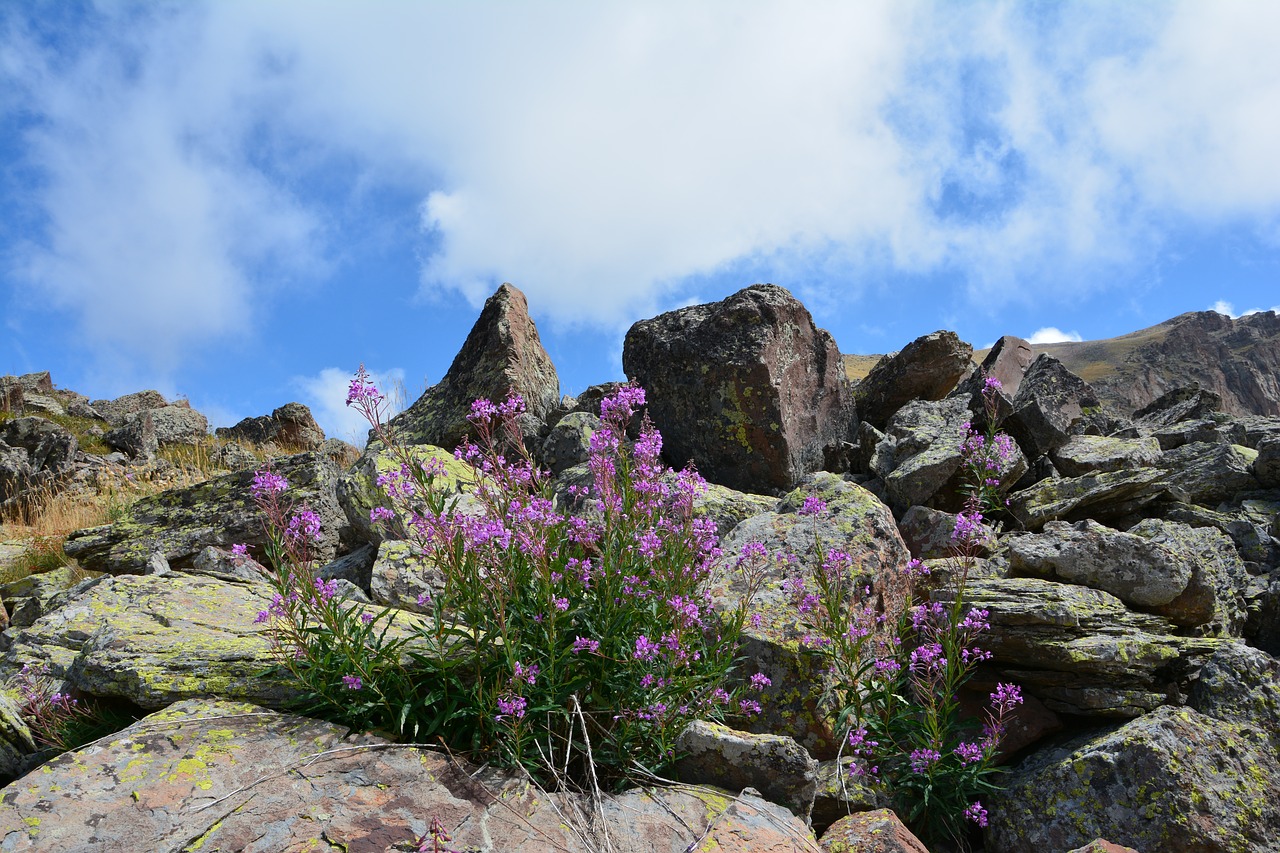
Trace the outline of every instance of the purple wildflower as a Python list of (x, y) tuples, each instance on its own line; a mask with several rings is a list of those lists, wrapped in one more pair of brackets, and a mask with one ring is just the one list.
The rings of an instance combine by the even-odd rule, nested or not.
[(360, 690), (363, 686), (362, 679), (357, 675), (344, 675), (342, 679), (345, 687), (350, 690)]
[(254, 497), (262, 498), (269, 494), (279, 494), (288, 490), (289, 486), (286, 478), (266, 469), (256, 471), (250, 489)]
[(979, 801), (975, 801), (972, 805), (965, 809), (964, 814), (965, 818), (974, 822), (980, 827), (985, 828), (988, 824), (988, 814)]

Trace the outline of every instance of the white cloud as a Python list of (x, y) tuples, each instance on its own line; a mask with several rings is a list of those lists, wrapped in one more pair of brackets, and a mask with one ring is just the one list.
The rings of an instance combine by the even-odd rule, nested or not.
[[(345, 405), (353, 372), (330, 366), (312, 376), (295, 378), (294, 382), (317, 422), (329, 437), (339, 438), (363, 449), (370, 424), (354, 409)], [(404, 382), (404, 371), (398, 367), (381, 371), (370, 371), (371, 382), (387, 396), (388, 415), (394, 415), (415, 401), (407, 398)]]
[(1208, 309), (1235, 319), (1249, 316), (1267, 311), (1280, 313), (1280, 306), (1274, 306), (1269, 309), (1253, 308), (1237, 313), (1233, 304), (1224, 300), (1218, 300)]
[(194, 343), (239, 333), (277, 280), (322, 272), (338, 199), (318, 200), (307, 188), (342, 163), (354, 185), (408, 187), (421, 198), (423, 292), (459, 291), (478, 304), (501, 279), (515, 282), (551, 321), (621, 324), (688, 297), (687, 279), (754, 265), (788, 276), (810, 275), (847, 302), (891, 271), (957, 271), (977, 307), (1006, 300), (1071, 299), (1114, 278), (1089, 272), (1145, 260), (1179, 224), (1247, 222), (1260, 232), (1280, 229), (1280, 63), (1280, 5), (1243, 2), (1081, 5), (832, 3), (582, 5), (194, 3), (108, 15), (71, 62), (43, 53), (13, 29), (4, 39), (0, 72), (39, 120), (27, 138), (32, 163), (46, 179), (33, 199), (50, 226), (26, 253), (24, 271), (39, 293), (76, 312), (90, 337), (168, 358)]
[(1028, 342), (1034, 345), (1064, 342), (1079, 342), (1083, 340), (1082, 336), (1077, 332), (1065, 332), (1055, 327), (1042, 327), (1027, 338)]

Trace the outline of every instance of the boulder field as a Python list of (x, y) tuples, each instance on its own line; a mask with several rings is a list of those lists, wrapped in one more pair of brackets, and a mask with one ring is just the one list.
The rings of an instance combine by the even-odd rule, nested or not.
[[(623, 367), (647, 392), (646, 414), (664, 435), (664, 460), (677, 469), (692, 461), (711, 485), (695, 509), (715, 522), (726, 562), (755, 542), (804, 557), (814, 548), (805, 499), (825, 501), (824, 545), (848, 553), (872, 586), (899, 575), (913, 557), (932, 570), (929, 597), (951, 601), (949, 543), (962, 502), (963, 439), (992, 416), (1012, 439), (1006, 510), (967, 577), (966, 599), (990, 621), (975, 687), (1013, 681), (1026, 696), (1006, 739), (1000, 793), (984, 798), (990, 823), (970, 840), (991, 853), (1139, 850), (1148, 853), (1280, 851), (1280, 417), (1242, 411), (1208, 388), (1172, 388), (1129, 415), (1052, 356), (1006, 336), (976, 365), (971, 346), (940, 330), (883, 359), (858, 383), (847, 378), (834, 340), (784, 288), (757, 284), (714, 304), (693, 306), (637, 323), (625, 338)], [(0, 850), (412, 850), (439, 825), (451, 833), (450, 849), (489, 851), (926, 851), (925, 847), (872, 792), (851, 779), (821, 669), (799, 640), (803, 631), (781, 583), (795, 570), (772, 566), (744, 636), (743, 657), (772, 681), (749, 732), (698, 722), (683, 735), (673, 784), (606, 795), (540, 791), (529, 780), (436, 751), (288, 713), (290, 688), (270, 675), (271, 637), (256, 617), (273, 592), (252, 566), (265, 544), (249, 492), (254, 464), (265, 450), (323, 520), (319, 571), (361, 607), (399, 609), (393, 631), (412, 628), (419, 596), (441, 582), (417, 566), (402, 530), (373, 531), (368, 513), (383, 502), (375, 481), (393, 462), (376, 443), (351, 464), (296, 403), (220, 432), (226, 474), (139, 500), (115, 523), (74, 532), (64, 546), (86, 573), (59, 570), (0, 585), (7, 627), (0, 636), (0, 681), (36, 664), (67, 689), (132, 710), (136, 723), (42, 764), (12, 688), (0, 697)], [(609, 384), (565, 397), (519, 290), (504, 284), (488, 302), (447, 375), (393, 422), (423, 460), (437, 459), (464, 512), (473, 475), (448, 452), (464, 433), (471, 399), (518, 393), (530, 402), (520, 433), (568, 506), (589, 476), (585, 462)], [(10, 508), (34, 491), (73, 488), (93, 470), (154, 465), (158, 449), (205, 435), (204, 417), (151, 391), (100, 402), (54, 388), (48, 373), (0, 379), (3, 410), (21, 415), (0, 421), (0, 485)], [(53, 414), (99, 423), (103, 454), (87, 452)], [(732, 608), (743, 591), (727, 581), (711, 590), (717, 607)], [(989, 408), (980, 394), (986, 375), (1003, 385)]]

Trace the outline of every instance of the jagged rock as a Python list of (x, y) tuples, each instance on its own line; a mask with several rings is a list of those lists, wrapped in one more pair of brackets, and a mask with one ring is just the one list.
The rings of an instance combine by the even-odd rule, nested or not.
[(1274, 489), (1280, 489), (1280, 437), (1267, 438), (1257, 446), (1257, 456), (1254, 461), (1254, 473), (1258, 482), (1263, 488)]
[(261, 460), (255, 455), (236, 441), (229, 441), (213, 450), (210, 455), (211, 462), (229, 471), (238, 471), (256, 467), (261, 464)]
[(1022, 853), (1029, 850), (1067, 850), (1101, 836), (1149, 853), (1180, 853), (1191, 850), (1213, 853), (1247, 850), (1270, 850), (1280, 833), (1280, 802), (1272, 795), (1280, 781), (1280, 764), (1267, 736), (1251, 727), (1215, 719), (1187, 708), (1164, 707), (1116, 728), (1078, 738), (1060, 747), (1032, 754), (1001, 781), (1007, 787), (992, 797), (986, 847), (992, 853)]
[(1271, 655), (1280, 657), (1280, 572), (1273, 573), (1252, 579), (1246, 593), (1248, 615), (1245, 630), (1245, 635), (1251, 643)]
[(1201, 634), (1240, 637), (1246, 617), (1243, 597), (1248, 577), (1246, 569), (1227, 537), (1214, 528), (1192, 528), (1182, 524), (1155, 519), (1146, 519), (1130, 529), (1130, 533), (1151, 540), (1191, 564), (1192, 572), (1186, 590), (1172, 601), (1155, 609), (1182, 627), (1198, 627)]
[(346, 581), (367, 593), (370, 589), (372, 569), (378, 554), (378, 547), (367, 543), (349, 553), (320, 568), (316, 575), (323, 580), (337, 579)]
[(438, 567), (425, 561), (420, 547), (415, 543), (404, 540), (384, 540), (378, 545), (377, 556), (371, 568), (369, 589), (371, 600), (376, 603), (416, 612), (431, 612), (429, 599), (440, 594), (444, 589), (445, 581), (443, 573)]
[(928, 849), (901, 821), (895, 813), (886, 809), (848, 815), (835, 822), (820, 839), (821, 849), (827, 853), (929, 853)]
[[(780, 503), (778, 512), (761, 513), (740, 523), (722, 542), (725, 566), (730, 567), (750, 542), (763, 543), (770, 556), (765, 581), (753, 602), (752, 613), (758, 616), (758, 624), (747, 623), (743, 635), (742, 655), (773, 682), (759, 698), (764, 711), (745, 725), (751, 731), (791, 736), (820, 759), (834, 757), (838, 746), (831, 709), (822, 702), (822, 662), (800, 644), (806, 631), (789, 592), (781, 584), (793, 574), (810, 578), (817, 569), (815, 535), (821, 535), (823, 549), (838, 549), (851, 555), (863, 574), (862, 582), (882, 590), (887, 582), (900, 576), (909, 556), (888, 509), (869, 492), (833, 474), (822, 472), (810, 476)], [(725, 578), (713, 588), (715, 607), (723, 612), (735, 608), (746, 590), (746, 580), (728, 567)], [(827, 502), (828, 512), (821, 519), (799, 515), (796, 511), (811, 494)], [(796, 562), (773, 559), (794, 554)]]
[(1061, 580), (1109, 592), (1128, 604), (1141, 608), (1154, 609), (1170, 603), (1186, 590), (1192, 576), (1193, 562), (1181, 552), (1175, 552), (1151, 538), (1115, 531), (1089, 519), (1072, 525), (1062, 522), (1048, 522), (1043, 533), (1012, 538), (1008, 546), (1010, 566), (1016, 572), (1037, 577)]
[(541, 447), (541, 462), (553, 475), (557, 475), (567, 468), (587, 461), (590, 455), (590, 438), (601, 426), (599, 418), (588, 412), (575, 411), (565, 414), (551, 430)]
[(897, 353), (884, 356), (858, 384), (855, 391), (859, 418), (882, 430), (893, 414), (912, 400), (940, 400), (953, 390), (960, 379), (972, 369), (973, 346), (960, 340), (954, 332), (938, 331), (916, 339)]
[(11, 611), (8, 627), (20, 628), (30, 625), (46, 612), (51, 601), (82, 579), (82, 572), (70, 566), (63, 566), (52, 570), (27, 576), (0, 586), (0, 598)]
[[(348, 523), (359, 540), (377, 545), (384, 537), (385, 530), (391, 538), (404, 538), (403, 526), (393, 521), (390, 527), (374, 527), (370, 519), (370, 512), (377, 507), (389, 507), (390, 503), (383, 490), (377, 483), (378, 477), (400, 469), (403, 462), (393, 451), (370, 449), (351, 469), (339, 478), (336, 489), (337, 499)], [(445, 474), (435, 480), (435, 485), (449, 494), (458, 493), (476, 483), (477, 474), (471, 466), (456, 459), (452, 453), (431, 445), (418, 445), (406, 449), (418, 465), (442, 466)]]
[(892, 446), (887, 444), (883, 455), (878, 456), (879, 448), (885, 437), (881, 431), (865, 422), (860, 422), (857, 427), (854, 447), (850, 455), (849, 468), (852, 473), (863, 475), (873, 474), (882, 476), (892, 470)]
[(1194, 443), (1163, 453), (1158, 465), (1166, 471), (1165, 479), (1171, 492), (1184, 502), (1212, 507), (1235, 498), (1239, 493), (1259, 489), (1252, 468), (1258, 452), (1239, 445)]
[(195, 557), (190, 567), (179, 570), (190, 573), (207, 575), (226, 580), (252, 582), (262, 582), (268, 578), (267, 569), (248, 555), (236, 555), (225, 549), (209, 546), (202, 549)]
[(1171, 450), (1191, 443), (1234, 444), (1243, 444), (1247, 439), (1247, 432), (1243, 424), (1225, 415), (1220, 415), (1215, 419), (1209, 419), (1179, 422), (1153, 431), (1152, 436), (1158, 443), (1162, 450)]
[(647, 390), (647, 412), (664, 437), (664, 457), (676, 468), (691, 460), (707, 480), (751, 493), (791, 488), (800, 478), (824, 465), (824, 449), (848, 440), (855, 420), (852, 398), (839, 353), (830, 334), (817, 328), (805, 307), (785, 290), (773, 285), (754, 285), (716, 303), (685, 308), (634, 324), (626, 336), (622, 361), (627, 375)]
[(1058, 520), (1075, 521), (1090, 518), (1106, 523), (1130, 518), (1152, 504), (1161, 501), (1172, 501), (1165, 472), (1154, 467), (1088, 475), (1074, 478), (1046, 479), (1010, 495), (1009, 510), (1028, 530), (1038, 530), (1049, 521)]
[(685, 853), (690, 850), (734, 849), (765, 853), (815, 853), (817, 847), (804, 823), (783, 809), (755, 797), (684, 788), (642, 789), (602, 797), (598, 812), (586, 795), (544, 792), (515, 775), (478, 768), (444, 754), (348, 731), (333, 724), (273, 712), (241, 702), (195, 700), (178, 703), (92, 746), (68, 753), (0, 792), (0, 826), (9, 827), (3, 839), (8, 849), (131, 850), (173, 853), (196, 848), (215, 851), (340, 849), (370, 851), (417, 848), (416, 839), (427, 837), (434, 817), (452, 834), (449, 850), (579, 853), (608, 848), (618, 853)]
[[(249, 492), (255, 473), (246, 471), (226, 474), (191, 487), (170, 490), (134, 502), (127, 520), (71, 533), (63, 548), (85, 568), (118, 574), (142, 571), (152, 553), (159, 551), (175, 567), (186, 565), (207, 545), (229, 547), (234, 544), (264, 545), (266, 540), (261, 516)], [(335, 464), (311, 451), (275, 460), (271, 470), (287, 478), (291, 487), (286, 497), (308, 506), (321, 518), (321, 541), (312, 546), (313, 555), (324, 562), (333, 558), (343, 537), (351, 538), (335, 492), (339, 475)]]
[[(966, 601), (973, 607), (987, 610), (991, 630), (982, 635), (981, 646), (994, 654), (994, 665), (1055, 712), (1089, 716), (1137, 716), (1166, 702), (1166, 682), (1184, 661), (1204, 655), (1216, 641), (1174, 636), (1175, 624), (1163, 617), (1130, 611), (1113, 594), (1085, 587), (1030, 578), (970, 579), (965, 590)], [(945, 587), (931, 592), (932, 600), (953, 601), (954, 591)]]
[[(913, 506), (906, 512), (898, 523), (898, 529), (912, 556), (922, 560), (941, 559), (956, 556), (953, 534), (957, 518), (955, 514), (920, 506)], [(988, 556), (989, 548), (984, 544), (977, 543), (973, 556), (982, 557)], [(986, 527), (990, 540), (994, 540), (994, 531)]]
[(1015, 439), (1028, 458), (1035, 459), (1066, 444), (1073, 434), (1087, 431), (1080, 428), (1081, 422), (1101, 415), (1102, 404), (1090, 386), (1049, 355), (1040, 355), (1029, 367), (1013, 398), (1011, 412), (1002, 427)]
[(883, 805), (881, 798), (872, 787), (862, 784), (859, 778), (850, 774), (851, 757), (838, 758), (819, 762), (817, 774), (815, 802), (810, 816), (811, 822), (820, 839), (827, 828), (843, 817), (852, 813), (871, 811)]
[(606, 397), (614, 395), (626, 384), (614, 381), (594, 385), (589, 387), (575, 398), (573, 398), (573, 405), (566, 410), (585, 412), (600, 417), (602, 400)]
[(436, 445), (452, 451), (472, 429), (468, 416), (475, 399), (486, 399), (501, 403), (513, 390), (524, 398), (528, 410), (520, 425), (527, 442), (538, 438), (540, 424), (560, 401), (559, 380), (553, 363), (541, 344), (536, 327), (530, 317), (525, 295), (510, 284), (503, 284), (487, 301), (478, 319), (442, 381), (425, 392), (409, 409), (392, 419), (391, 426), (403, 443)]
[[(873, 470), (883, 478), (888, 502), (897, 514), (903, 513), (911, 506), (928, 506), (949, 511), (957, 511), (963, 507), (961, 446), (967, 437), (967, 426), (972, 416), (965, 398), (954, 397), (939, 401), (918, 401), (907, 404), (893, 416), (872, 464)], [(1019, 451), (1011, 462), (1011, 467), (1003, 481), (1010, 486), (1025, 472), (1027, 461)]]
[(1280, 417), (1274, 416), (1247, 416), (1239, 418), (1239, 423), (1245, 428), (1245, 439), (1242, 443), (1248, 447), (1258, 449), (1263, 441), (1269, 438), (1280, 438)]
[(1162, 447), (1155, 438), (1126, 439), (1093, 435), (1079, 435), (1070, 437), (1065, 445), (1054, 450), (1050, 455), (1057, 471), (1066, 477), (1076, 477), (1153, 465), (1160, 460)]
[(782, 805), (803, 820), (808, 820), (815, 799), (818, 762), (794, 740), (784, 736), (743, 732), (703, 721), (694, 721), (676, 740), (676, 748), (682, 755), (674, 767), (678, 781), (698, 785), (708, 785), (732, 791), (753, 788), (766, 800)]
[(60, 425), (39, 417), (22, 417), (0, 424), (0, 507), (7, 509), (27, 506), (40, 498), (35, 493), (39, 490), (53, 493), (73, 471), (79, 444), (71, 432)]
[(113, 449), (126, 454), (133, 459), (148, 460), (154, 457), (159, 447), (158, 436), (150, 409), (129, 416), (122, 425), (106, 433), (103, 437), (103, 442)]
[(955, 395), (969, 399), (971, 408), (976, 414), (984, 409), (982, 398), (986, 378), (995, 378), (1002, 387), (997, 396), (997, 418), (1003, 420), (1012, 411), (1012, 402), (1028, 369), (1035, 358), (1030, 343), (1018, 337), (1006, 335), (999, 339), (990, 350), (980, 366), (956, 389)]
[(1269, 518), (1263, 519), (1257, 518), (1243, 508), (1226, 512), (1219, 512), (1193, 504), (1175, 503), (1162, 508), (1161, 517), (1169, 521), (1174, 521), (1194, 527), (1211, 527), (1220, 531), (1231, 539), (1242, 560), (1263, 565), (1272, 565), (1280, 556), (1280, 545), (1274, 542), (1266, 526)]
[(317, 450), (325, 440), (324, 432), (315, 421), (309, 407), (299, 402), (290, 402), (274, 410), (271, 415), (246, 418), (231, 427), (219, 427), (214, 434), (223, 439), (239, 441), (258, 447), (270, 446), (295, 452), (302, 450)]
[(1280, 661), (1263, 651), (1240, 643), (1225, 643), (1218, 648), (1201, 668), (1188, 703), (1202, 714), (1227, 722), (1258, 730), (1270, 737), (1275, 746), (1280, 747)]
[(156, 409), (168, 406), (168, 402), (159, 392), (152, 390), (148, 390), (120, 396), (112, 400), (94, 400), (91, 404), (94, 409), (114, 427), (123, 425), (128, 415), (152, 409)]
[[(185, 405), (170, 405), (146, 411), (153, 423), (158, 444), (164, 446), (179, 444), (198, 444), (207, 438), (209, 426), (207, 419), (203, 414)], [(131, 419), (142, 417), (144, 413), (135, 413), (125, 417), (126, 426)]]
[(1133, 414), (1134, 425), (1140, 429), (1153, 431), (1187, 421), (1202, 421), (1222, 411), (1223, 398), (1214, 392), (1192, 385), (1173, 389), (1162, 394), (1150, 403), (1136, 410)]
[[(20, 706), (21, 697), (17, 692), (0, 688), (0, 781), (9, 781), (27, 770), (29, 757), (37, 751), (37, 745), (21, 713)], [(0, 843), (4, 843), (4, 838), (0, 835)]]

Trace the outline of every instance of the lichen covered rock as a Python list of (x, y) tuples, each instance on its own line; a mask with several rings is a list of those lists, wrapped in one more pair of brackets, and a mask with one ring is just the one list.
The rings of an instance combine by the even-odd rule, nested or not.
[(678, 738), (676, 748), (682, 755), (674, 768), (679, 781), (691, 784), (709, 785), (735, 792), (752, 787), (765, 799), (785, 806), (800, 818), (807, 820), (814, 802), (818, 762), (791, 737), (737, 731), (724, 726), (696, 720)]

